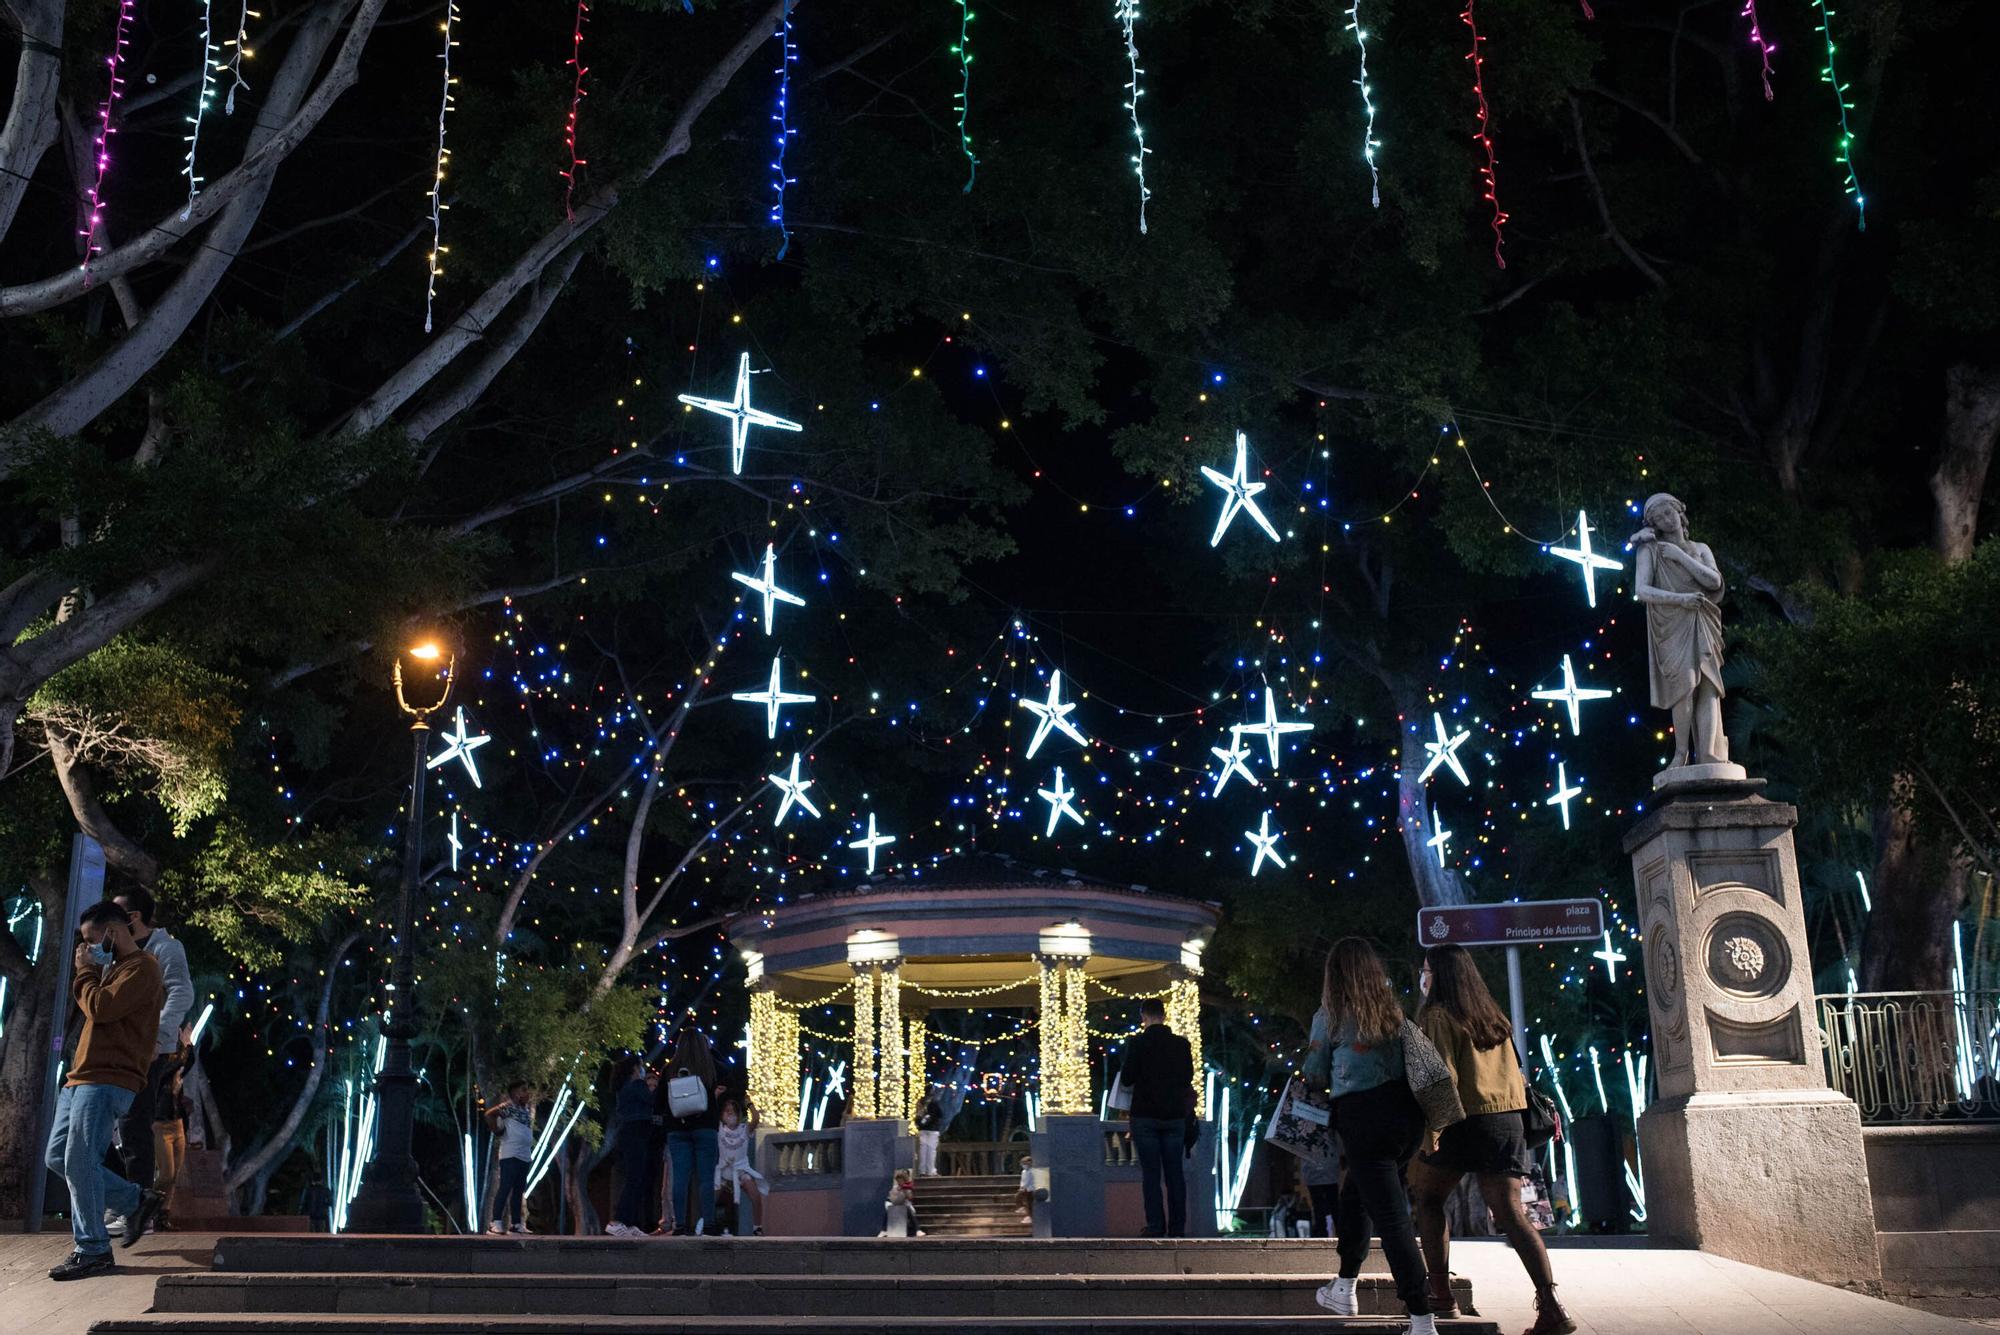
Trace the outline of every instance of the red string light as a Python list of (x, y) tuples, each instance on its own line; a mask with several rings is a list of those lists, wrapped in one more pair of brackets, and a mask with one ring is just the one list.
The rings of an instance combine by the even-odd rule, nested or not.
[(1466, 0), (1466, 6), (1460, 17), (1471, 31), (1472, 47), (1467, 57), (1474, 65), (1474, 88), (1479, 126), (1474, 138), (1485, 153), (1486, 161), (1479, 169), (1484, 188), (1484, 197), (1492, 206), (1493, 253), (1498, 267), (1505, 270), (1506, 264), (1502, 251), (1504, 240), (1502, 228), (1509, 216), (1500, 206), (1497, 194), (1497, 158), (1489, 131), (1490, 110), (1483, 86), (1483, 57), (1481, 46), (1484, 40), (1477, 29), (1474, 8), (1476, 0)]
[(96, 239), (102, 222), (102, 190), (109, 168), (108, 140), (115, 131), (112, 126), (114, 103), (122, 98), (123, 79), (120, 70), (128, 42), (128, 29), (134, 13), (134, 0), (121, 0), (119, 14), (115, 24), (112, 50), (106, 58), (109, 76), (106, 96), (99, 109), (99, 132), (95, 138), (96, 160), (96, 176), (88, 191), (89, 213), (87, 224), (79, 233), (84, 239), (82, 267), (87, 282), (91, 258), (103, 249)]
[(564, 140), (570, 156), (570, 167), (560, 173), (565, 180), (565, 207), (566, 217), (573, 220), (574, 215), (572, 203), (576, 172), (587, 161), (578, 157), (576, 140), (581, 98), (586, 95), (583, 82), (588, 69), (581, 62), (581, 50), (584, 25), (589, 12), (588, 0), (578, 0), (574, 22), (572, 55), (567, 63), (573, 70), (573, 88), (572, 99), (565, 125)]
[(1583, 15), (1586, 20), (1595, 20), (1595, 13), (1588, 0), (1579, 0)]
[(1775, 100), (1771, 79), (1773, 71), (1770, 56), (1776, 49), (1775, 45), (1766, 41), (1761, 31), (1755, 0), (1747, 0), (1741, 15), (1749, 20), (1749, 40), (1759, 51), (1762, 64), (1761, 75), (1764, 94), (1767, 101)]

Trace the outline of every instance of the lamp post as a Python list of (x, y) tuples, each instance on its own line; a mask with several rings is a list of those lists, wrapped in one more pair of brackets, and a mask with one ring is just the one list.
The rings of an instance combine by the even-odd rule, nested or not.
[(395, 908), (395, 946), (384, 1035), (387, 1040), (382, 1068), (375, 1079), (379, 1107), (375, 1152), (348, 1212), (348, 1230), (366, 1233), (421, 1233), (424, 1228), (424, 1211), (412, 1149), (414, 1104), (417, 1079), (411, 1063), (411, 1038), (414, 1031), (414, 906), (420, 889), (428, 717), (445, 706), (454, 685), (456, 657), (427, 641), (406, 650), (411, 659), (432, 665), (444, 657), (444, 690), (434, 703), (413, 705), (405, 695), (401, 654), (394, 664), (393, 681), (398, 707), (411, 718), (412, 773), (404, 842), (404, 860)]

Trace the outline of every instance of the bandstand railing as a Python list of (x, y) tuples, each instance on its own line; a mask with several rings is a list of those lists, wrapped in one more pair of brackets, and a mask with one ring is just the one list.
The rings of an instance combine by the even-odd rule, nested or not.
[(1023, 1157), (1030, 1153), (1029, 1141), (1022, 1140), (1009, 1142), (941, 1142), (938, 1148), (938, 1169), (942, 1176), (1017, 1176), (1021, 1170)]
[(771, 1177), (778, 1179), (840, 1174), (842, 1168), (843, 1134), (838, 1127), (829, 1130), (774, 1134), (764, 1138), (763, 1152), (767, 1155)]
[(2000, 1001), (2000, 991), (1887, 992), (1820, 995), (1817, 999), (1819, 1026), (1829, 1085), (1856, 1102), (1864, 1125), (1904, 1125), (1951, 1121), (2000, 1122)]

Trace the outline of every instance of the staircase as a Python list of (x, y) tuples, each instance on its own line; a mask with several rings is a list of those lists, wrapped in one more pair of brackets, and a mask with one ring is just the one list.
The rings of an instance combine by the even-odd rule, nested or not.
[(1032, 1225), (1021, 1220), (1021, 1211), (1014, 1205), (1019, 1176), (994, 1175), (990, 1176), (930, 1176), (917, 1179), (915, 1195), (920, 1227), (927, 1235), (942, 1237), (1031, 1237)]
[[(660, 1239), (259, 1235), (218, 1240), (209, 1272), (161, 1276), (149, 1315), (93, 1323), (92, 1335), (594, 1335), (794, 1335), (803, 1328), (849, 1335), (1038, 1335), (1051, 1328), (1088, 1335), (1394, 1335), (1406, 1328), (1386, 1274), (1364, 1273), (1359, 1293), (1362, 1316), (1335, 1319), (1318, 1311), (1311, 1295), (1336, 1264), (1330, 1243), (1292, 1240), (984, 1239)], [(1491, 1321), (1464, 1319), (1439, 1325), (1455, 1335), (1499, 1335)], [(1470, 1285), (1455, 1281), (1462, 1308), (1471, 1303)]]

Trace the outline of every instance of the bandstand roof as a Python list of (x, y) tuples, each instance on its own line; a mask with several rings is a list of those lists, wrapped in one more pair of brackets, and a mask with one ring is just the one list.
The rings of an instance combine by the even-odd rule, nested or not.
[(953, 1007), (952, 992), (979, 991), (981, 1007), (1035, 1006), (1040, 1001), (1034, 960), (1043, 930), (1073, 921), (1091, 934), (1087, 975), (1124, 993), (1150, 995), (1163, 992), (1170, 978), (1198, 962), (1220, 919), (1219, 905), (1149, 892), (1144, 886), (1122, 884), (1020, 862), (998, 854), (966, 854), (943, 859), (934, 869), (883, 876), (852, 887), (799, 896), (788, 903), (735, 915), (724, 924), (729, 938), (751, 964), (751, 973), (789, 1001), (821, 998), (853, 977), (848, 944), (857, 931), (894, 936), (904, 987), (941, 989), (931, 1007)]

